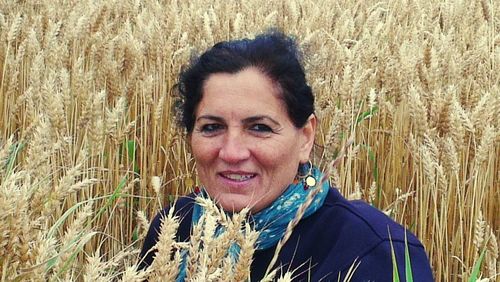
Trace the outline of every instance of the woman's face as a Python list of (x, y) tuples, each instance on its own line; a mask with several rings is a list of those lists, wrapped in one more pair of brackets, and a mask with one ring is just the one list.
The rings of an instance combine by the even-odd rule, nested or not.
[(198, 175), (207, 192), (227, 211), (238, 211), (249, 206), (254, 213), (266, 207), (278, 197), (294, 179), (300, 162), (307, 162), (313, 144), (316, 120), (312, 114), (303, 128), (296, 128), (288, 116), (285, 104), (280, 98), (279, 89), (269, 78), (256, 68), (251, 67), (234, 74), (218, 73), (210, 75), (204, 84), (202, 98), (195, 113), (195, 124), (193, 132), (189, 136), (193, 154), (197, 164)]

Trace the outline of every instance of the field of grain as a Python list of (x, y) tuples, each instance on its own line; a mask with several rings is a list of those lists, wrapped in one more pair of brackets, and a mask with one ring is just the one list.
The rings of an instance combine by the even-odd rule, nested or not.
[[(313, 160), (325, 170), (349, 138), (354, 140), (339, 165), (331, 171), (331, 180), (346, 197), (365, 199), (406, 226), (421, 239), (430, 257), (436, 281), (497, 280), (500, 273), (498, 241), (500, 232), (500, 7), (496, 1), (366, 0), (213, 1), (197, 0), (2, 0), (0, 6), (0, 281), (49, 280), (107, 281), (111, 280), (138, 281), (149, 274), (135, 272), (134, 265), (149, 221), (159, 209), (177, 196), (188, 193), (197, 182), (195, 165), (182, 131), (175, 124), (175, 87), (178, 72), (192, 57), (220, 40), (249, 37), (273, 27), (280, 29), (296, 38), (302, 48), (308, 79), (316, 96), (316, 111), (321, 123)], [(195, 278), (207, 281), (221, 276), (208, 270)], [(183, 248), (172, 243), (165, 249)]]

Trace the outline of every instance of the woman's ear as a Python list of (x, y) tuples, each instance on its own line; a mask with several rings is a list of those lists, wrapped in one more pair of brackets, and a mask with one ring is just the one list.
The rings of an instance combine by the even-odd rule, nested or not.
[(317, 119), (314, 113), (309, 116), (309, 117), (305, 124), (300, 130), (301, 130), (301, 134), (300, 155), (300, 160), (303, 164), (309, 160), (311, 151), (314, 144), (316, 128), (317, 126)]

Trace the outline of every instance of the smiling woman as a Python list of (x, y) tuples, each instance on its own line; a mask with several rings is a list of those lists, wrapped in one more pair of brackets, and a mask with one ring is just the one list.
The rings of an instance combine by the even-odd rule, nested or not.
[(256, 67), (248, 67), (234, 74), (218, 73), (210, 75), (203, 86), (203, 97), (197, 109), (194, 130), (189, 136), (192, 149), (197, 165), (199, 178), (203, 180), (206, 191), (227, 211), (239, 211), (245, 207), (250, 207), (252, 212), (258, 212), (275, 200), (293, 180), (297, 172), (299, 163), (307, 163), (313, 143), (316, 119), (312, 113), (302, 128), (296, 128), (289, 118), (280, 96), (279, 87)]
[[(277, 266), (294, 271), (294, 280), (327, 281), (345, 277), (354, 263), (357, 267), (352, 280), (357, 281), (391, 281), (393, 267), (392, 250), (396, 256), (400, 273), (404, 275), (404, 249), (408, 246), (415, 281), (432, 281), (432, 276), (425, 250), (416, 237), (409, 233), (405, 244), (405, 229), (379, 211), (365, 203), (348, 201), (326, 182), (320, 182), (324, 175), (308, 161), (314, 142), (317, 121), (314, 111), (314, 97), (306, 79), (295, 42), (281, 33), (274, 32), (247, 39), (218, 43), (195, 60), (180, 76), (179, 91), (182, 97), (181, 122), (187, 131), (203, 190), (178, 200), (174, 208), (182, 220), (176, 238), (182, 241), (189, 240), (192, 225), (200, 219), (204, 211), (193, 199), (197, 197), (209, 197), (215, 201), (228, 213), (237, 212), (248, 206), (254, 228), (260, 232), (251, 268), (251, 281), (262, 279), (275, 253), (277, 244), (311, 191), (317, 192), (291, 236), (279, 253)], [(155, 259), (153, 247), (158, 239), (158, 231), (162, 217), (168, 213), (169, 206), (153, 220), (141, 253), (141, 267), (147, 267)], [(181, 273), (177, 280), (184, 280)]]

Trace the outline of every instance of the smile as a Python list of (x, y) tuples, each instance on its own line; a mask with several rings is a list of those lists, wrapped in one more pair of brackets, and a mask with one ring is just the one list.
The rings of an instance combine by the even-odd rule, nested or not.
[(230, 173), (220, 173), (221, 176), (227, 179), (240, 182), (248, 180), (253, 178), (257, 175), (255, 174), (248, 174)]

